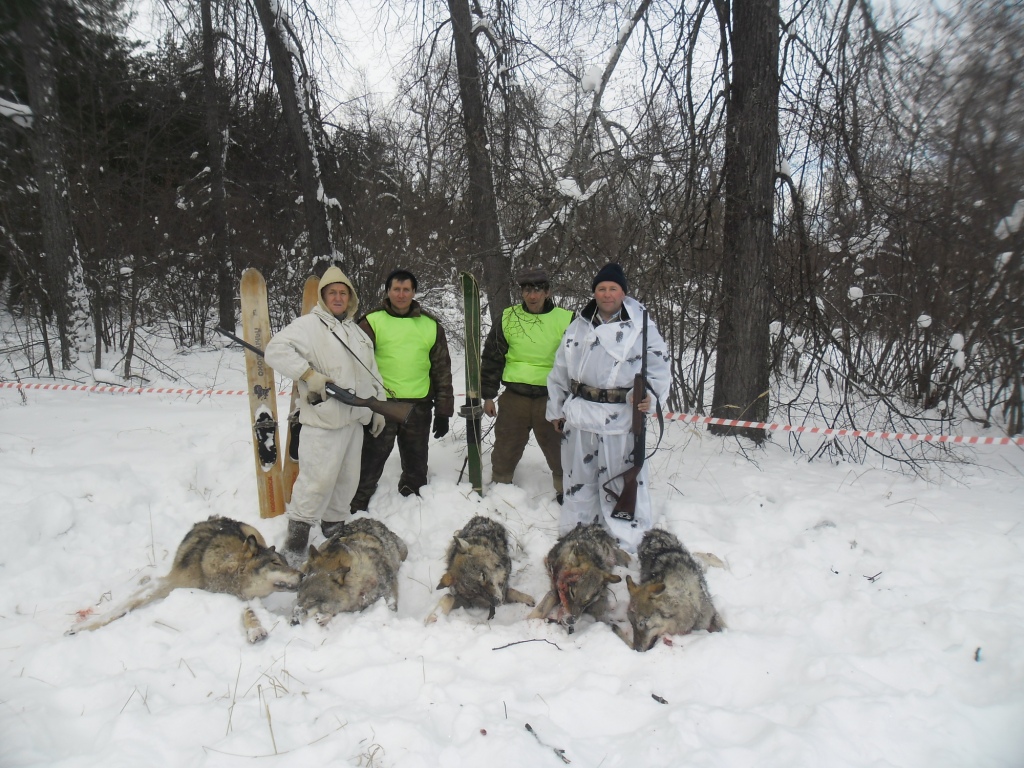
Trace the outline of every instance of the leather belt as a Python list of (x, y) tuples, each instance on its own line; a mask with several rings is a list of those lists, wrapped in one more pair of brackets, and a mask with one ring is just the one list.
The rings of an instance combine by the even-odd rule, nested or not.
[(583, 384), (574, 380), (570, 380), (570, 391), (572, 395), (591, 402), (615, 404), (622, 404), (628, 402), (627, 397), (631, 390), (630, 388), (617, 388), (603, 389)]

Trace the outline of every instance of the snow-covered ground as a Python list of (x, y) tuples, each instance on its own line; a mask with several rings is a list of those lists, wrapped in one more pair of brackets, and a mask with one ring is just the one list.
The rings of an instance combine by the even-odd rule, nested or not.
[[(396, 453), (370, 510), (408, 542), (396, 614), (380, 603), (360, 614), (338, 616), (326, 627), (288, 625), (292, 595), (274, 595), (256, 609), (271, 634), (263, 644), (248, 646), (240, 626), (242, 603), (228, 596), (183, 590), (95, 632), (64, 636), (81, 609), (104, 610), (130, 593), (141, 577), (166, 573), (178, 544), (193, 524), (216, 513), (248, 522), (280, 544), (286, 522), (258, 518), (246, 399), (238, 396), (123, 395), (0, 389), (0, 766), (214, 766), (249, 764), (401, 767), (614, 766), (1022, 766), (1024, 760), (1024, 452), (1018, 447), (989, 448), (966, 454), (973, 464), (946, 464), (925, 479), (856, 464), (809, 463), (776, 444), (754, 451), (673, 421), (653, 462), (655, 515), (693, 551), (712, 552), (726, 564), (707, 573), (710, 591), (729, 628), (723, 634), (692, 634), (643, 654), (628, 649), (607, 626), (585, 619), (574, 634), (527, 617), (525, 605), (502, 606), (489, 623), (484, 611), (456, 611), (429, 627), (422, 622), (437, 602), (443, 555), (452, 533), (476, 513), (505, 521), (516, 541), (512, 586), (540, 598), (548, 588), (542, 559), (555, 540), (557, 510), (540, 450), (531, 444), (513, 486), (488, 487), (482, 500), (457, 481), (465, 452), (461, 427), (431, 446), (431, 482), (419, 499), (398, 496)], [(233, 348), (193, 352), (164, 360), (189, 386), (244, 389), (243, 353)], [(618, 584), (618, 615), (624, 616), (625, 584)]]

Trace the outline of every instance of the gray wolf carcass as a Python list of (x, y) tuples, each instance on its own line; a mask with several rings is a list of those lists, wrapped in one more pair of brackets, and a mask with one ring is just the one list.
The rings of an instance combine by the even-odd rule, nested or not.
[(530, 618), (547, 618), (557, 606), (558, 610), (556, 620), (572, 632), (576, 622), (585, 611), (601, 620), (607, 610), (608, 584), (621, 582), (621, 577), (612, 573), (614, 566), (629, 564), (629, 555), (617, 545), (613, 537), (598, 523), (587, 525), (580, 523), (558, 541), (544, 559), (553, 586), (535, 610), (530, 614)]
[[(228, 518), (212, 516), (208, 520), (198, 523), (186, 534), (178, 548), (168, 574), (145, 585), (120, 606), (103, 615), (88, 619), (69, 630), (69, 635), (102, 627), (136, 609), (164, 598), (177, 588), (189, 588), (233, 595), (246, 601), (268, 596), (275, 591), (294, 591), (299, 587), (301, 572), (290, 567), (272, 545), (268, 548), (261, 534), (252, 526)], [(267, 633), (250, 607), (245, 610), (243, 620), (249, 642), (254, 643), (264, 639)]]
[(494, 617), (496, 605), (512, 602), (523, 603), (531, 607), (535, 604), (533, 598), (508, 586), (511, 569), (511, 561), (507, 532), (501, 523), (482, 516), (474, 516), (463, 528), (456, 532), (446, 554), (446, 570), (436, 589), (449, 589), (449, 594), (442, 598), (437, 608), (424, 623), (436, 622), (438, 609), (446, 616), (454, 607), (485, 607), (489, 609), (488, 620)]
[(701, 567), (675, 535), (661, 529), (652, 529), (645, 533), (637, 552), (640, 568), (641, 583), (637, 584), (627, 575), (627, 583), (630, 599), (627, 615), (633, 628), (632, 642), (620, 632), (622, 638), (637, 651), (643, 652), (652, 648), (659, 638), (669, 635), (680, 635), (700, 630), (715, 632), (724, 629), (724, 623), (712, 603)]
[(311, 544), (308, 559), (302, 568), (304, 577), (298, 591), (293, 624), (300, 623), (307, 615), (313, 615), (321, 625), (325, 625), (336, 613), (361, 611), (383, 597), (391, 610), (397, 610), (398, 587), (397, 578), (400, 565), (407, 558), (408, 550), (404, 542), (381, 522), (367, 517), (363, 517), (353, 522), (348, 522), (323, 545), (321, 551)]

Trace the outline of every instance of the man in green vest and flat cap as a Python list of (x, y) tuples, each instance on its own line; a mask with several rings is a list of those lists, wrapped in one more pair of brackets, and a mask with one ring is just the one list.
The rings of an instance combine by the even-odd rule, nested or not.
[[(561, 437), (544, 415), (548, 398), (547, 379), (564, 332), (574, 317), (573, 312), (553, 306), (549, 277), (544, 269), (530, 268), (519, 273), (516, 278), (522, 293), (522, 302), (504, 310), (501, 323), (493, 325), (485, 342), (481, 367), (481, 385), (485, 414), (496, 417), (494, 447), (491, 455), (492, 481), (496, 483), (512, 483), (515, 470), (523, 454), (532, 431), (545, 457), (551, 473), (557, 500), (561, 503), (562, 495)], [(505, 388), (496, 405), (494, 399), (503, 383)]]
[(381, 307), (368, 313), (358, 323), (373, 343), (377, 366), (388, 392), (388, 398), (416, 404), (406, 424), (387, 422), (379, 436), (364, 436), (359, 484), (351, 503), (351, 513), (366, 511), (397, 439), (402, 469), (398, 490), (404, 496), (416, 494), (427, 481), (428, 459), (428, 443), (431, 432), (431, 413), (434, 413), (433, 437), (439, 438), (447, 434), (454, 407), (450, 358), (444, 329), (438, 320), (425, 311), (415, 299), (417, 279), (410, 271), (398, 269), (391, 273), (385, 281), (386, 296)]

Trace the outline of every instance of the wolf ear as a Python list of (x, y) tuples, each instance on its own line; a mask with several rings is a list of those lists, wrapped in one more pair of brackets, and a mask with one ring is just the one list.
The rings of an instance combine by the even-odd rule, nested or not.
[(453, 582), (453, 578), (450, 572), (446, 572), (441, 578), (436, 588), (439, 590), (445, 588), (450, 587)]
[(309, 554), (308, 558), (311, 562), (315, 558), (319, 556), (319, 552), (314, 545), (310, 544), (309, 547)]
[(665, 582), (659, 582), (645, 585), (649, 597), (657, 597), (665, 591), (666, 587)]
[(339, 564), (338, 568), (336, 570), (343, 573), (347, 573), (350, 569), (352, 564), (352, 555), (347, 546), (343, 546), (342, 549), (337, 552), (337, 557)]
[(640, 586), (632, 579), (631, 575), (626, 575), (626, 582), (629, 594), (631, 598), (640, 590)]
[(251, 557), (256, 555), (259, 551), (260, 547), (254, 535), (248, 535), (245, 542), (247, 552)]
[(618, 583), (622, 581), (621, 576), (614, 574), (606, 574), (605, 579), (606, 583)]

